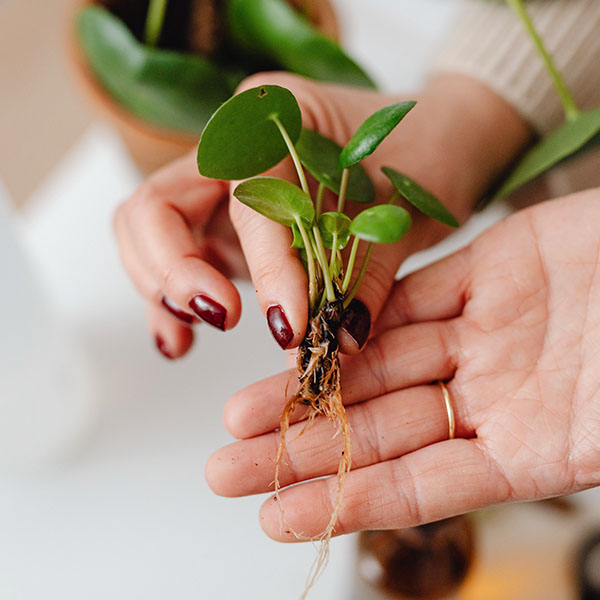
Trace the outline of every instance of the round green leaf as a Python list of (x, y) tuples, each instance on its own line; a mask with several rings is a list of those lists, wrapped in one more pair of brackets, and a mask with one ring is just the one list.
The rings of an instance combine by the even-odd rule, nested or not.
[(382, 171), (390, 180), (398, 192), (410, 203), (423, 213), (428, 216), (452, 227), (459, 227), (458, 221), (435, 196), (426, 190), (413, 180), (407, 176), (389, 167), (382, 167)]
[(509, 194), (546, 171), (559, 162), (580, 149), (600, 131), (600, 107), (590, 111), (582, 112), (574, 119), (567, 122), (547, 137), (543, 139), (528, 152), (509, 175), (497, 193), (498, 198)]
[(229, 0), (227, 4), (228, 28), (231, 36), (238, 46), (253, 54), (257, 53), (270, 60), (274, 60), (287, 70), (315, 79), (363, 87), (376, 87), (368, 75), (350, 58), (342, 50), (337, 43), (318, 32), (307, 19), (291, 8), (288, 3), (282, 0)]
[(306, 229), (312, 226), (314, 219), (314, 209), (311, 198), (297, 186), (287, 181), (271, 177), (259, 177), (242, 182), (236, 188), (233, 194), (236, 198), (259, 213), (281, 224), (292, 227), (298, 218)]
[(98, 80), (116, 101), (137, 116), (156, 125), (196, 135), (200, 133), (214, 111), (230, 96), (234, 89), (229, 79), (229, 75), (204, 58), (145, 46), (139, 43), (122, 21), (100, 6), (90, 6), (80, 11), (77, 22), (77, 32), (79, 43), (90, 67)]
[(340, 158), (340, 164), (342, 168), (347, 168), (359, 162), (374, 151), (416, 104), (416, 101), (404, 101), (385, 107), (376, 112), (365, 120), (342, 151)]
[[(339, 195), (342, 173), (339, 160), (341, 151), (341, 147), (333, 141), (315, 131), (303, 129), (296, 145), (296, 149), (302, 163), (317, 181), (335, 193)], [(349, 170), (346, 198), (359, 203), (372, 203), (375, 198), (375, 190), (371, 180), (361, 165), (354, 165)]]
[(337, 232), (337, 238), (336, 249), (342, 249), (347, 245), (350, 235), (350, 230), (351, 220), (345, 214), (337, 212), (327, 212), (320, 215), (318, 219), (318, 226), (320, 231), (324, 246), (329, 249), (333, 249), (333, 237)]
[(203, 131), (198, 148), (197, 160), (200, 173), (208, 177), (225, 180), (245, 179), (266, 171), (280, 162), (288, 153), (287, 147), (273, 117), (278, 117), (294, 144), (301, 132), (301, 113), (297, 102), (292, 93), (284, 87), (265, 85), (248, 90), (229, 99), (213, 115)]
[(394, 243), (401, 239), (409, 229), (411, 224), (411, 218), (409, 213), (401, 207), (387, 204), (389, 205), (379, 205), (366, 209), (354, 218), (350, 227), (350, 233), (359, 238), (366, 241), (378, 243)]

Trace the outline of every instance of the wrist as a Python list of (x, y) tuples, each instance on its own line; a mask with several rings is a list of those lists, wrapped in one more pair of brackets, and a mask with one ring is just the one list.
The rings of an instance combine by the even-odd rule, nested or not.
[[(418, 181), (428, 182), (430, 191), (440, 199), (462, 224), (471, 215), (476, 204), (521, 152), (527, 147), (533, 136), (532, 128), (511, 105), (483, 84), (467, 76), (456, 74), (444, 74), (431, 79), (420, 95), (413, 119), (407, 118), (403, 133), (416, 151), (412, 154), (420, 161), (409, 165), (412, 172), (406, 172)], [(449, 229), (432, 221), (427, 227), (428, 234), (422, 236), (419, 246), (426, 247), (447, 235)]]

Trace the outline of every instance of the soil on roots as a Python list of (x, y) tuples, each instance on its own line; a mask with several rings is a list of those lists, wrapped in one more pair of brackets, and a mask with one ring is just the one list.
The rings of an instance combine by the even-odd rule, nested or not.
[(299, 348), (297, 356), (297, 366), (299, 374), (299, 390), (287, 403), (282, 414), (280, 426), (281, 436), (280, 446), (276, 460), (275, 485), (275, 492), (281, 512), (282, 524), (285, 523), (284, 508), (279, 500), (279, 470), (286, 448), (286, 434), (289, 428), (290, 416), (297, 407), (307, 406), (306, 423), (301, 435), (317, 415), (324, 416), (333, 423), (335, 430), (334, 435), (341, 435), (341, 449), (337, 475), (337, 483), (334, 504), (327, 527), (320, 535), (310, 538), (303, 537), (300, 532), (293, 532), (298, 539), (316, 541), (320, 543), (318, 554), (309, 574), (303, 598), (326, 566), (329, 555), (329, 542), (336, 525), (342, 503), (345, 478), (351, 467), (350, 428), (342, 401), (337, 336), (343, 310), (342, 300), (327, 303), (317, 315), (311, 319), (305, 338)]

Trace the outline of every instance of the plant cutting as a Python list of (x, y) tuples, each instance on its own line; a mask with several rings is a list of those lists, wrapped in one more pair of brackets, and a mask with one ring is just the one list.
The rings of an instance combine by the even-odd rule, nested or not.
[[(328, 2), (315, 3), (304, 0), (229, 0), (223, 3), (212, 0), (190, 0), (175, 2), (160, 0), (129, 2), (122, 0), (89, 1), (78, 13), (76, 25), (77, 48), (81, 51), (80, 70), (93, 75), (84, 79), (96, 94), (105, 98), (104, 105), (114, 102), (119, 124), (124, 120), (141, 130), (180, 144), (180, 149), (167, 155), (170, 159), (191, 148), (211, 115), (221, 103), (231, 96), (239, 82), (248, 74), (261, 70), (284, 69), (312, 78), (372, 87), (373, 83), (361, 68), (348, 57), (330, 36), (335, 29), (335, 16)], [(151, 149), (141, 147), (136, 150), (148, 156), (148, 166), (152, 168), (164, 162), (165, 158), (152, 156)], [(124, 135), (127, 142), (132, 137)]]
[[(300, 109), (291, 91), (278, 86), (266, 85), (248, 90), (230, 99), (215, 112), (202, 133), (197, 155), (199, 172), (204, 176), (222, 180), (245, 180), (234, 189), (234, 197), (262, 215), (290, 229), (290, 239), (303, 261), (308, 277), (309, 325), (297, 353), (298, 391), (288, 400), (281, 417), (281, 440), (275, 464), (275, 493), (279, 493), (279, 469), (285, 453), (285, 441), (291, 415), (297, 407), (306, 407), (307, 427), (316, 416), (321, 415), (333, 422), (342, 439), (338, 469), (336, 500), (328, 525), (319, 537), (322, 545), (309, 579), (307, 590), (311, 587), (327, 560), (329, 543), (342, 503), (344, 480), (351, 467), (350, 430), (342, 401), (337, 336), (342, 314), (356, 295), (367, 271), (375, 243), (397, 243), (411, 227), (411, 213), (397, 202), (401, 198), (423, 213), (452, 227), (458, 227), (457, 221), (433, 195), (407, 176), (390, 167), (381, 168), (395, 189), (387, 203), (368, 207), (351, 219), (346, 210), (348, 202), (371, 204), (375, 199), (374, 186), (359, 162), (372, 153), (414, 107), (416, 102), (409, 101), (396, 103), (377, 111), (362, 124), (344, 148), (315, 131), (303, 130)], [(298, 177), (298, 184), (268, 176), (256, 177), (290, 155)], [(326, 188), (337, 196), (335, 210), (326, 210), (324, 198)], [(362, 264), (356, 262), (360, 243), (367, 244)], [(311, 191), (306, 172), (314, 178), (316, 189)]]

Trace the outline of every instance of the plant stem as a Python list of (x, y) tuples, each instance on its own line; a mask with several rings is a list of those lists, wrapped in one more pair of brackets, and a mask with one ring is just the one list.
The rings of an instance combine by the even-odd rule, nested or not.
[(155, 47), (159, 40), (162, 31), (168, 0), (150, 0), (145, 23), (145, 42), (148, 46)]
[(369, 243), (359, 274), (350, 292), (346, 297), (343, 305), (344, 309), (347, 308), (350, 303), (355, 296), (359, 289), (367, 269), (375, 244), (373, 243)]
[(309, 300), (311, 311), (315, 304), (317, 291), (316, 288), (316, 276), (313, 252), (312, 251), (312, 243), (300, 219), (296, 216), (296, 222), (302, 238), (307, 256), (307, 260), (309, 284)]
[(349, 173), (349, 169), (345, 168), (342, 172), (342, 174), (340, 186), (340, 190), (338, 198), (338, 202), (337, 211), (341, 213), (344, 209), (346, 193), (348, 181)]
[(313, 234), (316, 241), (317, 253), (317, 258), (322, 270), (327, 298), (332, 303), (336, 298), (335, 292), (333, 286), (331, 276), (328, 267), (326, 253), (318, 227), (314, 224), (313, 229)]
[(569, 91), (565, 81), (558, 71), (552, 58), (546, 49), (543, 42), (533, 24), (525, 6), (523, 0), (507, 0), (508, 4), (513, 8), (524, 25), (534, 45), (544, 62), (547, 70), (552, 79), (559, 96), (564, 109), (567, 120), (573, 120), (579, 115), (579, 111), (573, 98)]
[(271, 119), (275, 122), (286, 144), (297, 171), (300, 183), (303, 190), (306, 194), (310, 196), (310, 192), (305, 174), (298, 155), (289, 135), (285, 128), (277, 116), (278, 115), (271, 115)]
[(345, 275), (342, 285), (342, 292), (345, 293), (349, 286), (353, 270), (357, 252), (358, 247), (360, 242), (359, 238), (355, 237), (353, 241)]
[(317, 220), (320, 215), (322, 210), (322, 204), (325, 187), (321, 182), (318, 187), (316, 200), (315, 205), (315, 218), (317, 218)]

